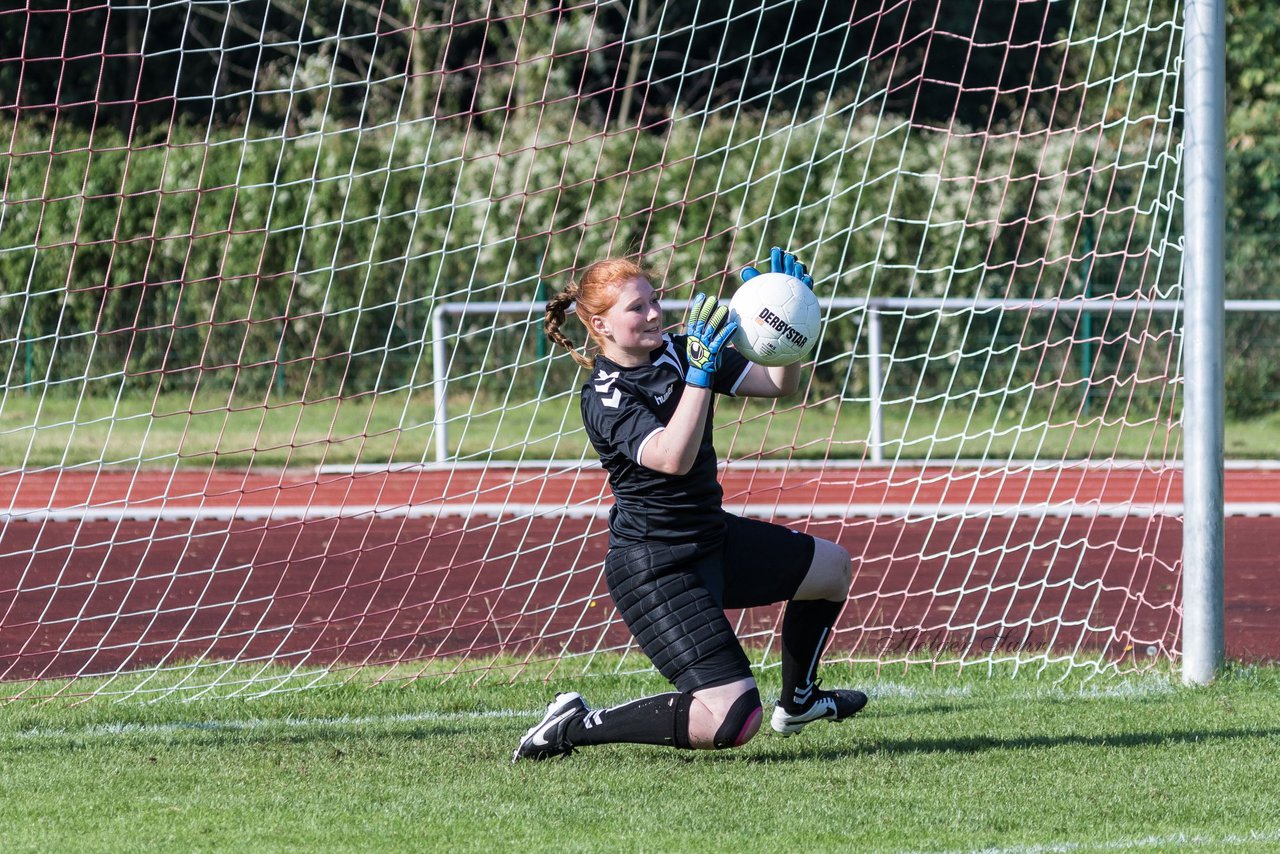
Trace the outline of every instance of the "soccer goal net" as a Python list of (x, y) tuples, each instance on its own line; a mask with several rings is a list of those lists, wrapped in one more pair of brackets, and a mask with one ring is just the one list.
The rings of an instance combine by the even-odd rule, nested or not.
[[(1173, 0), (941, 2), (614, 1), (568, 4), (232, 0), (228, 2), (89, 3), (0, 11), (0, 358), (0, 695), (261, 693), (340, 679), (644, 669), (601, 579), (610, 494), (581, 424), (577, 395), (586, 373), (540, 334), (544, 302), (594, 259), (640, 257), (662, 285), (670, 330), (678, 331), (692, 293), (732, 294), (739, 269), (783, 245), (809, 264), (823, 305), (824, 328), (797, 395), (772, 402), (721, 398), (715, 416), (726, 508), (838, 541), (854, 556), (855, 579), (829, 657), (894, 665), (993, 663), (1128, 671), (1176, 656), (1180, 622), (1180, 17)], [(779, 610), (730, 612), (754, 662), (774, 661)]]

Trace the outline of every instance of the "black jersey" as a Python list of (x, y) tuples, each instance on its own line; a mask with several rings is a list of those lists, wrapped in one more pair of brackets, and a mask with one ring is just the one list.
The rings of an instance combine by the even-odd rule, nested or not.
[[(652, 352), (650, 364), (627, 368), (597, 355), (592, 373), (581, 393), (581, 410), (586, 431), (607, 473), (616, 504), (610, 512), (610, 547), (625, 546), (647, 541), (684, 542), (706, 538), (716, 540), (723, 534), (725, 523), (721, 507), (723, 494), (717, 478), (717, 460), (712, 442), (714, 398), (710, 408), (696, 458), (688, 474), (671, 476), (645, 467), (639, 462), (644, 445), (670, 421), (684, 390), (687, 365), (686, 335), (664, 335), (665, 346)], [(714, 376), (714, 392), (733, 395), (751, 367), (751, 363), (734, 349), (726, 348), (721, 355), (721, 364)]]

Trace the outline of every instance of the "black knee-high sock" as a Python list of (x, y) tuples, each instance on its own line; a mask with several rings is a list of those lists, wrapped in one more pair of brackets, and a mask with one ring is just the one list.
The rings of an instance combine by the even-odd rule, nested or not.
[(797, 711), (808, 706), (812, 698), (813, 685), (820, 658), (845, 601), (815, 600), (793, 600), (788, 603), (784, 615), (781, 639), (782, 653), (782, 704), (791, 711)]
[(575, 746), (614, 743), (635, 743), (671, 746), (688, 749), (689, 710), (693, 696), (688, 693), (667, 693), (637, 700), (611, 708), (593, 711), (570, 724), (566, 734), (570, 744)]

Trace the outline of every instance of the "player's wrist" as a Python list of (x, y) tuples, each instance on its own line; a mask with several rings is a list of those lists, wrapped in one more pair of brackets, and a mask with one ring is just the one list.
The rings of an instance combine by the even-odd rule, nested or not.
[(700, 368), (691, 366), (686, 372), (685, 379), (686, 385), (696, 388), (710, 389), (714, 381), (714, 372)]

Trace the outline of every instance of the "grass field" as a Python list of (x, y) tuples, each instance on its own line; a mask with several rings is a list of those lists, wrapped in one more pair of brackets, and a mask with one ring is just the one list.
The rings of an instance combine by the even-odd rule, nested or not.
[[(869, 708), (850, 724), (817, 724), (791, 740), (763, 734), (737, 752), (694, 753), (635, 746), (591, 747), (566, 760), (511, 765), (511, 749), (554, 691), (579, 686), (594, 706), (666, 690), (658, 678), (644, 675), (480, 681), (423, 679), (404, 685), (341, 685), (247, 700), (10, 704), (0, 707), (0, 838), (6, 851), (198, 850), (713, 851), (1115, 851), (1276, 849), (1280, 840), (1280, 668), (1239, 666), (1210, 688), (1184, 689), (1167, 673), (1086, 679), (918, 668), (881, 674), (830, 667), (827, 682), (861, 684), (873, 696)], [(776, 695), (776, 667), (762, 673), (763, 694)]]
[[(175, 394), (123, 398), (9, 395), (0, 400), (0, 468), (89, 465), (301, 466), (422, 461), (435, 458), (431, 396), (394, 393), (301, 404), (296, 401), (235, 401), (211, 392), (196, 398)], [(1120, 419), (1101, 410), (1077, 424), (1073, 412), (1025, 414), (1017, 407), (971, 409), (960, 400), (947, 407), (906, 402), (885, 406), (885, 458), (1176, 458), (1178, 431), (1148, 415)], [(767, 401), (723, 401), (717, 411), (717, 448), (724, 457), (865, 458), (870, 425), (865, 405), (780, 401), (776, 412)], [(449, 406), (449, 451), (466, 459), (581, 459), (586, 445), (575, 398), (564, 394), (550, 400), (507, 406), (503, 402), (454, 399)], [(1280, 443), (1280, 412), (1266, 417), (1227, 424), (1227, 455), (1242, 458), (1272, 457)]]

